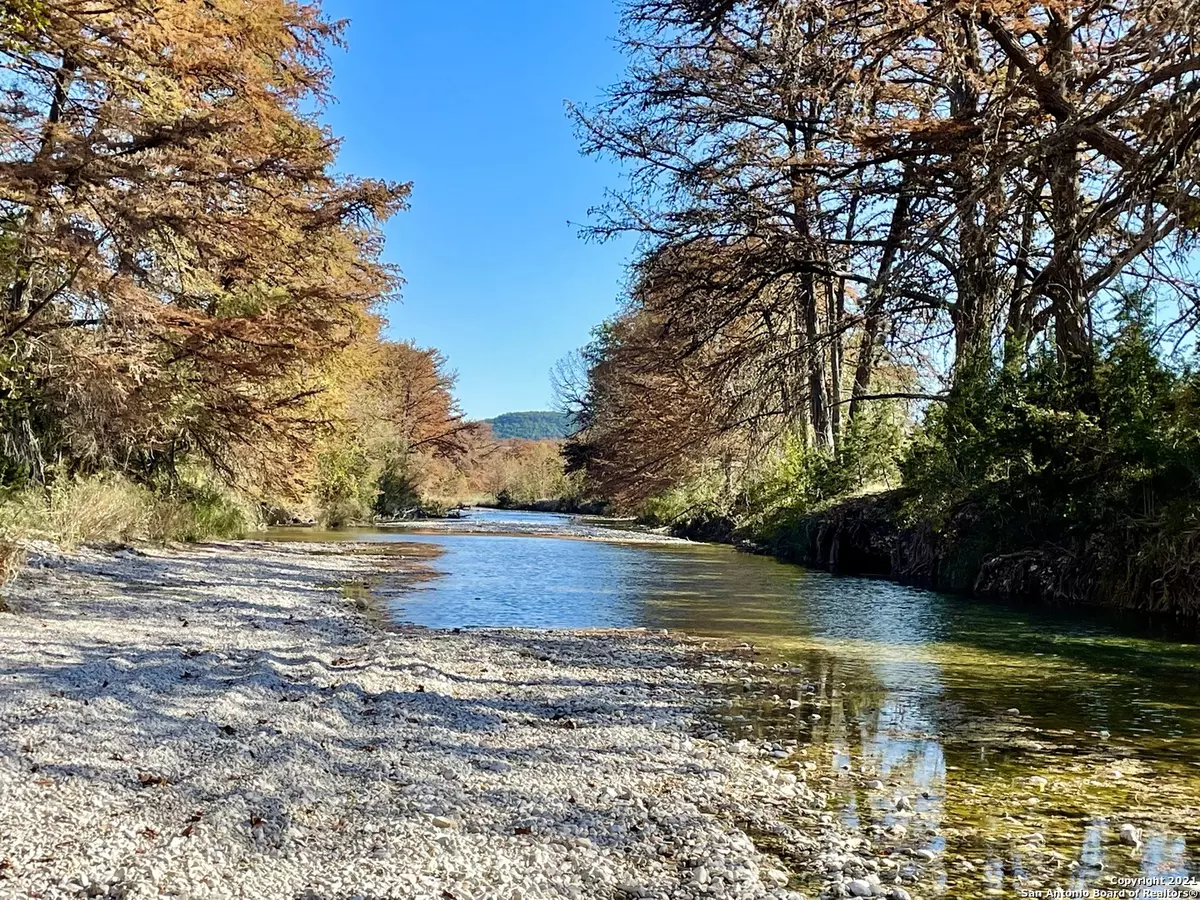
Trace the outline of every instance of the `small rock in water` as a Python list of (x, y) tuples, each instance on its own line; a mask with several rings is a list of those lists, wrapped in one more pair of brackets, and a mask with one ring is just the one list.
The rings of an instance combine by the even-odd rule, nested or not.
[(889, 889), (887, 897), (891, 900), (912, 900), (911, 895), (903, 888), (898, 886), (894, 886)]
[(895, 802), (895, 809), (898, 811), (911, 811), (913, 807), (910, 799), (905, 796), (900, 796)]
[(1034, 775), (1028, 779), (1029, 783), (1043, 792), (1049, 782), (1044, 776)]
[(852, 897), (870, 897), (874, 896), (875, 890), (875, 886), (865, 879), (853, 879), (847, 883), (846, 887)]
[(776, 886), (785, 887), (789, 881), (789, 877), (787, 873), (777, 869), (770, 869), (765, 873), (768, 881)]
[(1120, 843), (1136, 847), (1141, 846), (1140, 831), (1136, 826), (1128, 823), (1120, 825), (1119, 834)]
[(1020, 709), (1015, 707), (1010, 708), (1006, 711), (1008, 715), (1020, 715)]

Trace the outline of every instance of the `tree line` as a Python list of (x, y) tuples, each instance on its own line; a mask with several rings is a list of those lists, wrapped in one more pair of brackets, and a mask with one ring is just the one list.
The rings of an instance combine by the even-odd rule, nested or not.
[(1191, 366), (1197, 317), (1195, 236), (1200, 220), (1197, 141), (1200, 136), (1200, 9), (1186, 0), (1045, 0), (631, 0), (622, 11), (627, 74), (598, 104), (571, 108), (585, 152), (618, 159), (628, 178), (595, 213), (589, 232), (599, 240), (628, 232), (640, 237), (627, 303), (560, 380), (582, 427), (567, 456), (604, 493), (632, 508), (672, 492), (750, 518), (768, 507), (811, 508), (873, 485), (908, 485), (933, 520), (943, 521), (968, 501), (1020, 518), (1028, 534), (996, 537), (1003, 544), (1082, 540), (1085, 529), (1120, 522), (1140, 533), (1191, 534), (1173, 497), (1196, 492), (1200, 465)]

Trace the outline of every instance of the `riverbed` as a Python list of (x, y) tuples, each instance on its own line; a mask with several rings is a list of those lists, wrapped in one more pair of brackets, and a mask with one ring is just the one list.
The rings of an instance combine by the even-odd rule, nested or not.
[[(406, 544), (284, 543), (272, 541), (173, 548), (81, 549), (33, 548), (29, 567), (4, 591), (0, 633), (0, 898), (179, 900), (594, 900), (804, 900), (792, 887), (796, 871), (825, 871), (832, 884), (859, 880), (895, 900), (908, 897), (896, 868), (885, 868), (821, 809), (821, 796), (802, 779), (764, 764), (761, 749), (707, 735), (706, 699), (747, 662), (672, 636), (643, 631), (435, 630), (382, 622), (377, 597), (423, 583), (434, 548)], [(759, 835), (783, 845), (778, 854)]]
[[(1150, 626), (1082, 611), (1059, 612), (975, 602), (874, 580), (835, 578), (720, 547), (674, 542), (628, 530), (603, 532), (611, 524), (551, 515), (475, 512), (463, 520), (341, 535), (362, 541), (423, 544), (435, 549), (431, 578), (388, 599), (392, 619), (436, 628), (509, 627), (551, 628), (630, 627), (664, 629), (754, 646), (752, 668), (710, 697), (713, 719), (727, 736), (759, 746), (777, 746), (780, 765), (822, 780), (832, 815), (887, 856), (921, 862), (919, 890), (926, 895), (1019, 897), (1023, 891), (1121, 889), (1126, 897), (1164, 897), (1200, 873), (1200, 657), (1195, 634), (1171, 623)], [(804, 887), (820, 891), (822, 873), (814, 873)]]

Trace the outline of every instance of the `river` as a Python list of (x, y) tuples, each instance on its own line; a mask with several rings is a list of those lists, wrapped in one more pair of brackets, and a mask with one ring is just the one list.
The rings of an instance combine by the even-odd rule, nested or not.
[(1172, 883), (1200, 876), (1200, 652), (1195, 633), (1164, 625), (1153, 628), (1113, 618), (975, 602), (877, 580), (837, 578), (711, 545), (653, 542), (561, 516), (475, 511), (467, 520), (401, 529), (277, 533), (275, 537), (436, 543), (442, 552), (432, 563), (437, 575), (391, 601), (396, 619), (432, 627), (513, 626), (541, 628), (640, 627), (675, 630), (753, 644), (763, 665), (760, 677), (730, 685), (726, 696), (713, 698), (716, 721), (733, 737), (784, 749), (828, 794), (828, 811), (881, 849), (935, 859), (924, 895), (1021, 897), (1026, 890), (1104, 888), (1125, 897), (1170, 897)]

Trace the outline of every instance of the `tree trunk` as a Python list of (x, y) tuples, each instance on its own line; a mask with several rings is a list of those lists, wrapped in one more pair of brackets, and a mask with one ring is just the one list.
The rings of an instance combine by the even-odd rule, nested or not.
[[(36, 241), (36, 231), (42, 218), (48, 190), (44, 184), (38, 184), (33, 201), (22, 218), (21, 237), (21, 248), (14, 265), (14, 278), (7, 291), (7, 318), (10, 325), (28, 318), (33, 303), (31, 299)], [(46, 164), (54, 151), (56, 135), (75, 76), (76, 66), (65, 53), (54, 76), (54, 90), (40, 144), (33, 160), (34, 165)]]
[[(809, 407), (808, 424), (812, 430), (814, 448), (826, 451), (833, 445), (825, 383), (825, 362), (821, 339), (820, 314), (816, 286), (815, 272), (817, 255), (814, 251), (816, 242), (811, 219), (811, 185), (795, 164), (788, 168), (791, 195), (792, 241), (792, 263), (796, 281), (793, 291), (797, 330), (800, 337), (801, 357), (806, 364)], [(801, 136), (794, 120), (787, 126), (787, 137), (790, 159), (796, 161), (801, 150)], [(806, 146), (812, 138), (806, 133), (804, 138)]]
[(825, 355), (820, 333), (820, 322), (815, 279), (811, 269), (801, 275), (801, 296), (804, 310), (809, 368), (809, 385), (810, 415), (814, 438), (814, 446), (819, 450), (829, 450), (832, 445), (831, 426), (825, 388)]
[[(831, 312), (829, 329), (831, 336), (831, 404), (834, 451), (840, 450), (843, 429), (842, 416), (842, 386), (844, 359), (844, 331), (847, 281), (845, 277), (838, 277), (835, 298), (830, 299)], [(850, 269), (850, 243), (856, 232), (858, 211), (862, 189), (860, 180), (849, 200), (843, 237), (847, 249), (841, 262), (843, 268)]]
[(1031, 281), (1029, 261), (1040, 207), (1041, 196), (1045, 182), (1043, 178), (1037, 178), (1022, 211), (1020, 244), (1018, 250), (1005, 330), (1005, 364), (1010, 367), (1023, 361), (1033, 336), (1034, 325), (1033, 316), (1033, 297), (1028, 289)]
[(841, 390), (843, 343), (841, 327), (844, 313), (845, 293), (845, 278), (839, 278), (836, 293), (831, 281), (827, 282), (828, 331), (830, 336), (830, 401), (832, 444), (835, 453), (840, 449), (842, 430), (841, 411), (842, 407)]
[(900, 185), (876, 275), (868, 289), (861, 335), (849, 408), (849, 420), (853, 423), (861, 411), (862, 397), (869, 393), (874, 364), (874, 358), (884, 314), (888, 282), (909, 225), (911, 172), (906, 169)]
[[(957, 154), (952, 164), (958, 229), (958, 265), (955, 274), (958, 299), (950, 312), (955, 334), (956, 368), (971, 368), (987, 356), (995, 297), (994, 255), (991, 251), (996, 239), (985, 202), (990, 186), (986, 182), (987, 164), (981, 147), (973, 146), (970, 152)], [(955, 74), (950, 83), (950, 105), (952, 118), (963, 123), (976, 123), (980, 115), (980, 98), (974, 79), (983, 71), (977, 24), (964, 13), (956, 17), (961, 28), (961, 44), (956, 49), (962, 57), (961, 67)]]
[[(1091, 370), (1092, 344), (1089, 333), (1080, 240), (1080, 184), (1082, 172), (1079, 141), (1059, 134), (1060, 148), (1048, 158), (1047, 164), (1051, 198), (1051, 222), (1054, 232), (1054, 256), (1046, 289), (1051, 305), (1059, 363), (1065, 368)], [(1047, 33), (1051, 71), (1057, 88), (1063, 96), (1069, 96), (1074, 43), (1071, 26), (1056, 13), (1051, 12)]]

